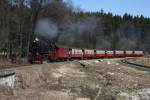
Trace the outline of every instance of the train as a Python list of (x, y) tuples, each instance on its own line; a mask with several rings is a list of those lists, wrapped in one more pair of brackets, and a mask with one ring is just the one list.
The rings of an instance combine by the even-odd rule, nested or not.
[(39, 41), (34, 41), (30, 48), (29, 53), (29, 62), (36, 64), (42, 64), (44, 60), (45, 61), (51, 61), (49, 62), (58, 61), (63, 61), (77, 59), (95, 59), (104, 58), (121, 57), (139, 57), (144, 56), (144, 52), (140, 50), (104, 50), (94, 49), (78, 48), (64, 47), (56, 45), (53, 43), (47, 43)]

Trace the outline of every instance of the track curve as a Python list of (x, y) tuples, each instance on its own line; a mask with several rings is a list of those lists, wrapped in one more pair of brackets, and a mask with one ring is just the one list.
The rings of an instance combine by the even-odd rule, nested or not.
[(150, 71), (150, 66), (142, 65), (143, 64), (138, 64), (134, 62), (128, 61), (135, 58), (131, 58), (129, 59), (125, 59), (121, 60), (121, 63), (125, 64), (129, 67), (135, 68), (139, 70), (146, 71)]

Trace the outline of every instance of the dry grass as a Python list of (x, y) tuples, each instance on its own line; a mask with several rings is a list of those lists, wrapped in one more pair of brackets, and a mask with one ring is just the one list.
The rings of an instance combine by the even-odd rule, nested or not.
[(101, 62), (92, 60), (87, 62), (81, 61), (81, 63), (85, 64), (86, 67), (81, 66), (81, 64), (77, 62), (71, 62), (57, 63), (41, 65), (37, 65), (29, 66), (22, 68), (17, 68), (16, 71), (16, 76), (15, 87), (12, 94), (5, 95), (6, 98), (13, 97), (10, 99), (14, 100), (16, 99), (19, 100), (74, 100), (78, 98), (87, 98), (87, 100), (91, 99), (92, 100), (113, 100), (117, 99), (117, 95), (121, 92), (131, 92), (137, 90), (146, 88), (150, 88), (150, 78), (149, 80), (150, 74), (147, 72), (141, 71), (121, 65), (118, 64), (116, 58), (115, 60), (107, 59), (106, 60), (100, 61)]

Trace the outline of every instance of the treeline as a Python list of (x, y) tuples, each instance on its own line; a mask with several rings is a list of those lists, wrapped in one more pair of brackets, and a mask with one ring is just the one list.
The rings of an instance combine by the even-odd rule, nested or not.
[[(97, 39), (101, 41), (96, 45), (99, 47), (103, 49), (107, 48), (108, 49), (129, 49), (133, 50), (138, 49), (142, 50), (149, 51), (150, 47), (149, 41), (150, 35), (150, 20), (149, 18), (145, 18), (141, 15), (142, 16), (133, 16), (126, 13), (122, 16), (116, 15), (111, 14), (113, 13), (105, 13), (102, 11), (100, 12), (95, 13), (85, 12), (87, 13), (80, 12), (75, 15), (79, 17), (79, 18), (83, 17), (93, 17), (93, 16), (101, 20), (101, 22), (102, 26), (100, 27), (104, 30), (101, 32), (97, 31), (98, 34), (101, 34), (101, 38)], [(96, 32), (92, 33), (95, 34), (96, 34)], [(96, 36), (97, 38), (97, 35)]]
[(75, 47), (86, 48), (109, 49), (114, 50), (116, 49), (142, 50), (150, 52), (150, 18), (145, 18), (141, 15), (142, 16), (133, 16), (128, 14), (124, 14), (124, 16), (114, 15), (111, 13), (106, 13), (102, 10), (98, 12), (84, 12), (73, 7), (73, 4), (68, 3), (61, 0), (0, 0), (0, 51), (7, 52), (7, 57), (10, 59), (13, 54), (17, 55), (18, 59), (22, 57), (27, 57), (30, 45), (34, 40), (37, 36), (39, 39), (51, 42), (54, 42), (59, 45)]

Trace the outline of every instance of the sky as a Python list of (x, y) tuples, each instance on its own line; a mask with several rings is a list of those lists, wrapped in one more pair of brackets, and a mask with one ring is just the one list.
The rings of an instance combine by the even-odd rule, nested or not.
[(145, 17), (149, 17), (150, 19), (150, 0), (72, 0), (72, 4), (73, 3), (75, 7), (78, 7), (85, 11), (93, 11), (91, 12), (101, 11), (102, 8), (104, 11), (105, 12), (112, 12), (113, 14), (122, 15), (125, 13), (127, 13), (135, 16), (137, 15), (141, 15), (141, 14)]

